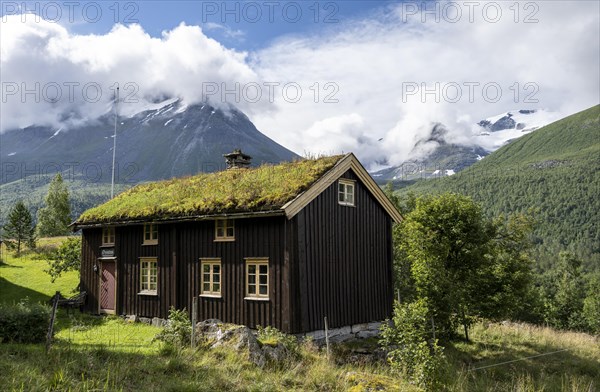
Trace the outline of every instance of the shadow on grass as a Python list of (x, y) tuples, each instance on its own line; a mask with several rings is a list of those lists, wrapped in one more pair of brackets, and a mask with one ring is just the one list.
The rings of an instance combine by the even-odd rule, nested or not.
[(40, 292), (24, 287), (16, 285), (2, 277), (0, 277), (0, 302), (7, 303), (15, 303), (25, 298), (29, 298), (30, 302), (39, 302), (46, 303), (50, 298), (49, 296)]
[(0, 268), (24, 268), (21, 266), (14, 265), (12, 264), (8, 264), (2, 261), (0, 261)]

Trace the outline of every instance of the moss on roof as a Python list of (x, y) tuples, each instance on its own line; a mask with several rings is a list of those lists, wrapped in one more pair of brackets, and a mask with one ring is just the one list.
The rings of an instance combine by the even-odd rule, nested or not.
[(156, 220), (215, 214), (266, 211), (278, 209), (308, 188), (325, 173), (333, 167), (343, 156), (339, 155), (314, 159), (308, 159), (274, 165), (263, 165), (257, 168), (228, 170), (212, 173), (204, 173), (187, 177), (142, 184), (122, 193), (104, 204), (85, 211), (74, 224), (88, 224), (137, 220)]

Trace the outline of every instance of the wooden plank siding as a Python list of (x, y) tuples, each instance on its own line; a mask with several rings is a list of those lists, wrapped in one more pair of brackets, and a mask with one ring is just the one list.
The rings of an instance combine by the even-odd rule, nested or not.
[(337, 180), (309, 204), (288, 223), (288, 232), (297, 231), (297, 264), (291, 267), (295, 270), (292, 284), (294, 296), (292, 319), (292, 332), (298, 332), (324, 329), (324, 319), (326, 315), (331, 328), (384, 319), (391, 315), (393, 296), (391, 254), (391, 220), (385, 211), (360, 182), (353, 172), (348, 171), (341, 177), (356, 181), (355, 207), (341, 206), (337, 200)]
[[(290, 319), (289, 270), (285, 265), (284, 249), (286, 244), (285, 217), (239, 219), (235, 220), (235, 242), (214, 242), (214, 220), (158, 225), (158, 245), (143, 245), (143, 225), (121, 226), (115, 228), (115, 255), (117, 259), (117, 314), (135, 314), (142, 317), (154, 317), (167, 318), (170, 306), (180, 309), (185, 308), (191, 312), (193, 297), (200, 294), (200, 258), (221, 258), (222, 274), (221, 298), (200, 297), (198, 315), (200, 319), (215, 318), (227, 322), (247, 325), (251, 327), (270, 325), (289, 332)], [(98, 272), (93, 272), (93, 266), (97, 263), (101, 247), (101, 229), (83, 229), (81, 282), (82, 288), (90, 294), (83, 310), (96, 313), (98, 309)], [(269, 301), (245, 300), (245, 260), (249, 257), (265, 257), (269, 259)], [(157, 295), (140, 295), (140, 257), (156, 257), (158, 270)]]
[[(247, 325), (251, 327), (271, 325), (283, 330), (289, 330), (289, 306), (285, 305), (289, 296), (288, 284), (283, 282), (290, 279), (284, 265), (284, 250), (285, 244), (284, 217), (235, 219), (235, 242), (214, 242), (214, 221), (191, 222), (178, 225), (179, 243), (180, 274), (178, 294), (181, 299), (180, 307), (190, 309), (194, 295), (200, 295), (200, 258), (221, 258), (222, 277), (221, 298), (200, 297), (198, 315), (200, 319), (216, 318), (223, 321)], [(269, 257), (269, 301), (245, 300), (245, 260), (249, 257)]]
[(102, 240), (102, 229), (84, 229), (82, 233), (82, 261), (80, 269), (80, 290), (87, 293), (85, 304), (81, 307), (84, 312), (97, 313), (98, 309), (99, 293), (99, 273), (94, 271), (94, 265), (98, 265), (97, 260), (100, 255), (100, 248)]

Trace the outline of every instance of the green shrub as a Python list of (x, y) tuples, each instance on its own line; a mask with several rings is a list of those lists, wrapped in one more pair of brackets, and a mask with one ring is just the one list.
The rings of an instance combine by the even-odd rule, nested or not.
[(69, 271), (80, 271), (81, 257), (82, 237), (76, 236), (78, 237), (70, 237), (63, 241), (57, 249), (51, 253), (47, 260), (50, 268), (46, 271), (51, 277), (51, 281), (53, 282), (63, 274)]
[(190, 344), (192, 329), (191, 322), (188, 316), (186, 309), (180, 310), (170, 307), (167, 326), (155, 336), (154, 340), (162, 341), (169, 345), (176, 347), (183, 347)]
[(48, 306), (40, 304), (32, 304), (26, 299), (16, 304), (4, 304), (0, 303), (0, 342), (31, 343), (43, 342), (45, 340), (49, 324), (51, 310)]
[(435, 390), (439, 388), (439, 373), (444, 359), (443, 348), (437, 345), (437, 339), (429, 339), (431, 335), (427, 306), (423, 298), (411, 303), (395, 303), (392, 323), (385, 322), (382, 326), (380, 344), (388, 350), (388, 362), (394, 371), (405, 374), (411, 382), (427, 390)]

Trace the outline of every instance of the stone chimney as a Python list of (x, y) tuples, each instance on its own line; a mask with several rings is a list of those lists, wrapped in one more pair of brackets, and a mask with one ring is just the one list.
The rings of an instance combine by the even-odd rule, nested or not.
[(250, 164), (252, 157), (246, 154), (242, 153), (241, 149), (236, 149), (231, 153), (225, 154), (222, 156), (226, 158), (227, 169), (231, 169), (248, 168)]

